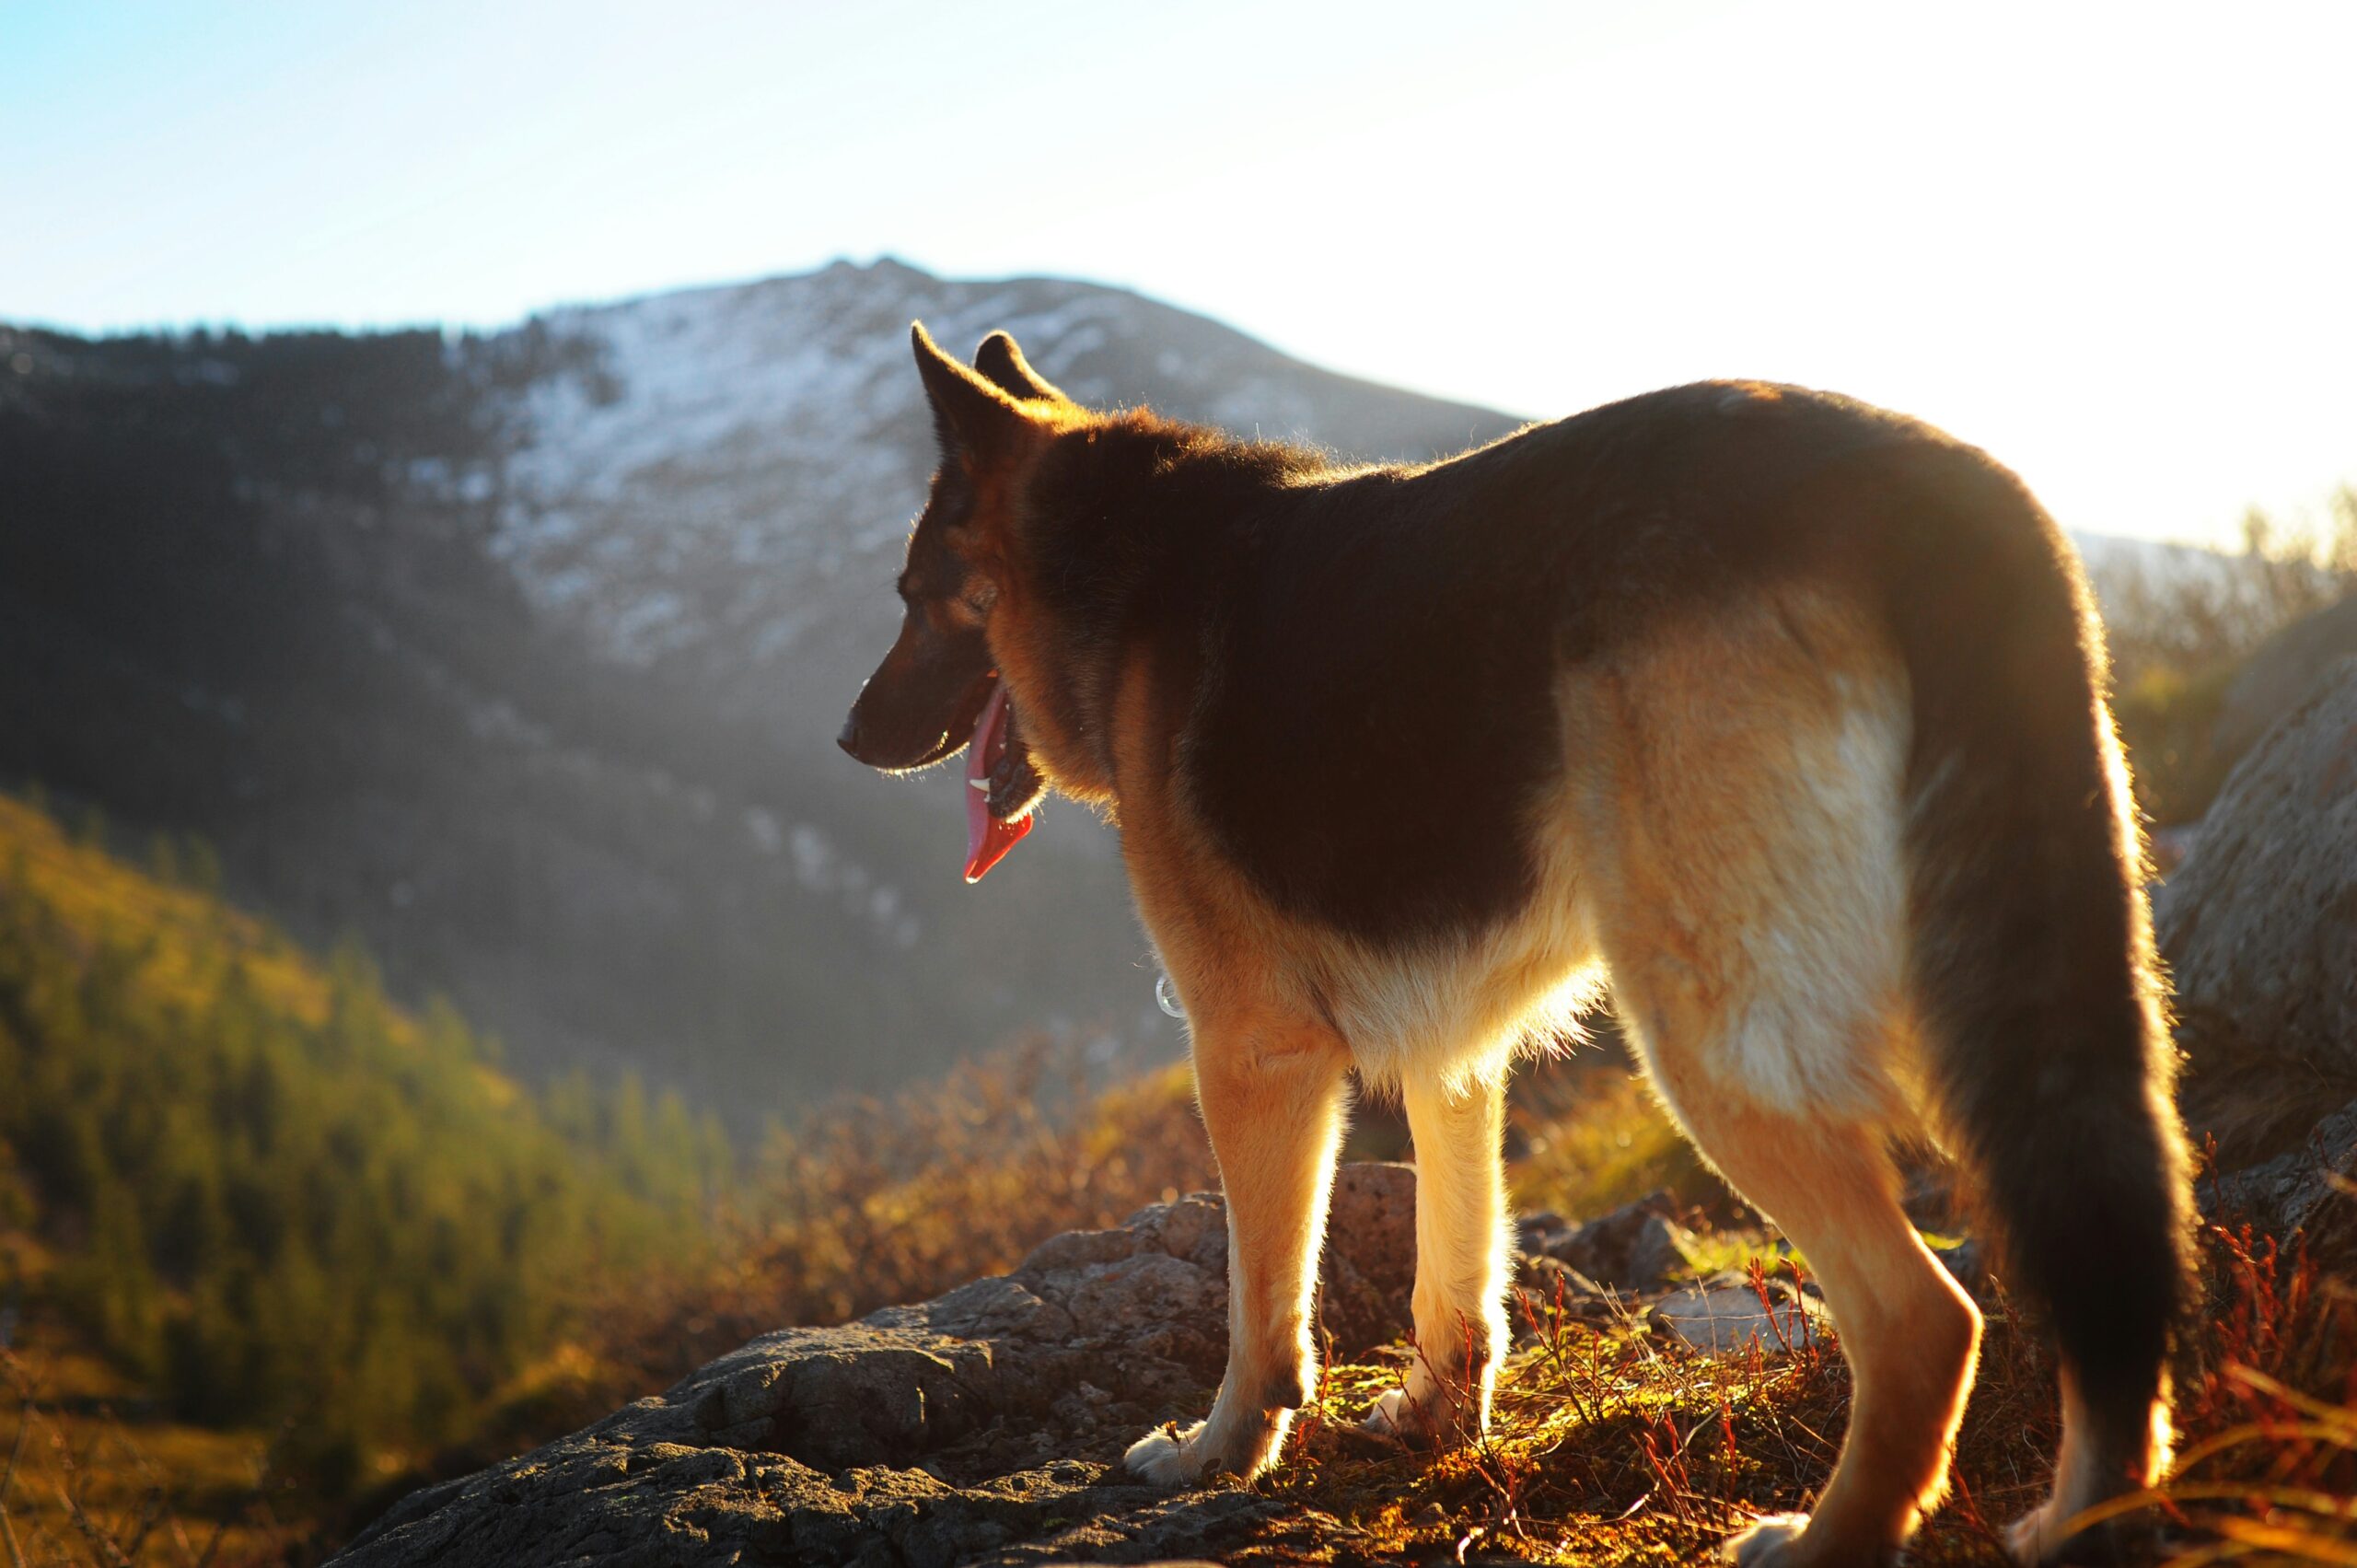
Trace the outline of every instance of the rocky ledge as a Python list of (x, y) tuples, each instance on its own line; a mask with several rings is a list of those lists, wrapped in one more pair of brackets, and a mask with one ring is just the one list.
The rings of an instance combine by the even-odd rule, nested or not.
[[(1129, 1481), (1118, 1467), (1122, 1449), (1156, 1422), (1201, 1414), (1218, 1382), (1225, 1354), (1227, 1235), (1222, 1200), (1204, 1193), (1146, 1208), (1118, 1229), (1062, 1234), (1039, 1246), (1015, 1272), (837, 1328), (784, 1330), (762, 1337), (580, 1432), (478, 1474), (414, 1493), (363, 1533), (334, 1561), (350, 1568), (527, 1568), (538, 1564), (697, 1568), (760, 1564), (995, 1564), (1156, 1561), (1222, 1556), (1245, 1547), (1332, 1549), (1353, 1533), (1340, 1521), (1232, 1487), (1173, 1494)], [(1412, 1167), (1348, 1165), (1339, 1174), (1320, 1292), (1320, 1326), (1335, 1358), (1359, 1357), (1398, 1340), (1408, 1325), (1414, 1249)], [(1664, 1200), (1651, 1200), (1577, 1227), (1544, 1214), (1522, 1222), (1525, 1282), (1546, 1296), (1608, 1314), (1663, 1295), (1668, 1274), (1688, 1270), (1690, 1241)], [(1771, 1337), (1754, 1291), (1688, 1289), (1655, 1307), (1656, 1327), (1702, 1346)]]
[[(482, 1472), (412, 1493), (333, 1560), (348, 1568), (750, 1568), (758, 1564), (1000, 1565), (1253, 1558), (1382, 1561), (1344, 1521), (1228, 1485), (1173, 1494), (1130, 1481), (1118, 1466), (1124, 1447), (1154, 1424), (1207, 1409), (1225, 1359), (1227, 1236), (1223, 1201), (1199, 1193), (1144, 1210), (1118, 1228), (1055, 1236), (1010, 1272), (840, 1327), (786, 1329), (766, 1335), (581, 1431)], [(1741, 1275), (1691, 1279), (1705, 1254), (1664, 1193), (1578, 1225), (1544, 1214), (1519, 1222), (1522, 1288), (1584, 1316), (1631, 1318), (1702, 1353), (1745, 1357), (1805, 1343), (1822, 1329), (1817, 1303), (1776, 1283), (1773, 1307)], [(1384, 1354), (1407, 1330), (1414, 1255), (1412, 1167), (1350, 1164), (1339, 1173), (1320, 1290), (1320, 1327), (1335, 1361)], [(2208, 1185), (2206, 1207), (2278, 1232), (2318, 1224), (2339, 1197), (2357, 1144), (2355, 1105), (2310, 1150)], [(1967, 1284), (1983, 1284), (1976, 1245), (1942, 1254)]]
[[(726, 1564), (933, 1564), (1199, 1558), (1318, 1526), (1246, 1491), (1173, 1494), (1127, 1481), (1117, 1467), (1123, 1447), (1155, 1423), (1202, 1410), (1218, 1381), (1225, 1353), (1227, 1236), (1221, 1200), (1202, 1194), (1145, 1209), (1119, 1229), (1062, 1234), (1039, 1247), (1012, 1273), (970, 1283), (923, 1305), (887, 1308), (852, 1325), (772, 1332), (580, 1432), (478, 1474), (413, 1493), (366, 1531), (335, 1561), (351, 1568), (528, 1568), (531, 1564), (714, 1568)], [(1413, 1257), (1413, 1173), (1407, 1167), (1362, 1164), (1340, 1174), (1320, 1317), (1338, 1355), (1358, 1354), (1395, 1338), (1406, 1321)]]

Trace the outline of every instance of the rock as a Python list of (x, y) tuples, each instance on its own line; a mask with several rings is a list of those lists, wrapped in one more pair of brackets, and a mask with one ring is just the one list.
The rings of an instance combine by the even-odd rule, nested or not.
[(2236, 761), (2305, 701), (2328, 668), (2340, 660), (2357, 654), (2357, 595), (2311, 613), (2275, 633), (2251, 653), (2223, 694), (2212, 734), (2212, 747), (2222, 766)]
[(1694, 1237), (1674, 1219), (1678, 1204), (1665, 1191), (1643, 1198), (1574, 1229), (1533, 1232), (1542, 1252), (1600, 1284), (1625, 1291), (1650, 1291), (1691, 1272), (1695, 1265)]
[[(1224, 1203), (1201, 1194), (1150, 1207), (1115, 1229), (1062, 1235), (1037, 1248), (1016, 1272), (835, 1328), (784, 1330), (762, 1337), (583, 1431), (476, 1475), (412, 1493), (364, 1532), (335, 1561), (351, 1568), (568, 1564), (575, 1568), (701, 1568), (757, 1563), (1006, 1564), (1216, 1557), (1244, 1543), (1329, 1550), (1351, 1534), (1341, 1523), (1248, 1492), (1220, 1490), (1172, 1495), (1131, 1482), (1117, 1468), (1121, 1449), (1155, 1422), (1201, 1412), (1225, 1365), (1227, 1243)], [(1339, 1174), (1321, 1286), (1321, 1324), (1337, 1355), (1357, 1355), (1404, 1332), (1413, 1271), (1414, 1171), (1400, 1166), (1348, 1166)]]
[(699, 1568), (757, 1563), (919, 1564), (1067, 1562), (1090, 1556), (1133, 1561), (1200, 1554), (1266, 1531), (1284, 1507), (1270, 1500), (1234, 1492), (1170, 1496), (1128, 1483), (1105, 1484), (1102, 1466), (1062, 1462), (958, 1487), (915, 1469), (854, 1469), (831, 1477), (781, 1458), (584, 1434), (476, 1478), (417, 1494), (401, 1504), (333, 1561), (353, 1564), (597, 1564), (621, 1568)]
[(1724, 1277), (1674, 1292), (1653, 1306), (1646, 1320), (1655, 1330), (1715, 1358), (1738, 1358), (1752, 1354), (1755, 1344), (1764, 1355), (1779, 1355), (1817, 1342), (1823, 1332), (1825, 1310), (1816, 1299), (1794, 1291), (1787, 1282), (1770, 1280), (1766, 1300), (1751, 1283)]
[(1625, 1282), (1633, 1289), (1650, 1289), (1691, 1273), (1696, 1265), (1692, 1234), (1665, 1215), (1655, 1214), (1644, 1221), (1630, 1249)]
[(2180, 1100), (2193, 1134), (2215, 1133), (2225, 1169), (2291, 1152), (2325, 1115), (2357, 1095), (2357, 657), (2341, 661), (2234, 768), (2182, 866), (2164, 886), (2155, 903), (2156, 936), (2177, 985), (2177, 1041), (2189, 1063)]
[(1611, 1295), (1602, 1286), (1558, 1259), (1543, 1254), (1523, 1256), (1517, 1278), (1518, 1286), (1532, 1297), (1534, 1307), (1560, 1303), (1564, 1307), (1588, 1316), (1611, 1310)]
[(1318, 1307), (1321, 1329), (1336, 1355), (1348, 1356), (1395, 1339), (1409, 1322), (1415, 1260), (1414, 1167), (1398, 1164), (1356, 1163), (1343, 1166), (1337, 1178), (1329, 1214)]
[(1564, 1239), (1574, 1227), (1559, 1214), (1551, 1210), (1536, 1212), (1517, 1216), (1515, 1221), (1517, 1250), (1526, 1257), (1547, 1253), (1550, 1248)]
[(2198, 822), (2153, 829), (2148, 834), (2147, 852), (2152, 872), (2161, 879), (2172, 876), (2182, 865), (2200, 837)]
[(1932, 1247), (1933, 1254), (1967, 1292), (1977, 1296), (1986, 1293), (1991, 1281), (1990, 1265), (1987, 1250), (1978, 1238), (1967, 1238), (1949, 1245)]
[(2285, 1238), (2301, 1232), (2310, 1256), (2327, 1270), (2345, 1275), (2357, 1274), (2357, 1100), (2318, 1123), (2304, 1146), (2259, 1166), (2200, 1184), (2198, 1191), (2211, 1218), (2231, 1227), (2248, 1222), (2265, 1234)]
[(1341, 1166), (1336, 1177), (1328, 1224), (1329, 1252), (1341, 1256), (1370, 1278), (1398, 1278), (1412, 1274), (1415, 1258), (1415, 1170), (1411, 1165), (1394, 1163), (1353, 1163)]

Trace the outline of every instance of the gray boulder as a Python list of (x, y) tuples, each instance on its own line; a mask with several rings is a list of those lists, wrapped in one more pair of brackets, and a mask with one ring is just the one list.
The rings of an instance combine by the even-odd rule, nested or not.
[(1524, 1224), (1520, 1239), (1525, 1255), (1549, 1258), (1569, 1268), (1578, 1278), (1625, 1292), (1649, 1292), (1691, 1273), (1695, 1265), (1694, 1236), (1676, 1219), (1679, 1208), (1671, 1193), (1661, 1191), (1574, 1227), (1551, 1214), (1538, 1216)]
[(2223, 763), (2231, 765), (2301, 704), (2332, 664), (2357, 654), (2357, 596), (2352, 596), (2307, 615), (2272, 634), (2252, 652), (2225, 691), (2212, 730), (2212, 748)]
[(2304, 1144), (2264, 1164), (2203, 1183), (2199, 1193), (2211, 1218), (2232, 1228), (2248, 1223), (2263, 1234), (2284, 1238), (2299, 1233), (2310, 1256), (2328, 1270), (2344, 1274), (2357, 1270), (2357, 1100), (2317, 1123)]
[(2165, 884), (2155, 903), (2156, 940), (2174, 974), (2180, 1046), (2188, 1061), (2181, 1103), (2194, 1135), (2215, 1134), (2223, 1167), (2231, 1169), (2295, 1149), (2319, 1120), (2357, 1095), (2357, 657), (2336, 664), (2233, 770), (2184, 863)]
[(1713, 1358), (1739, 1360), (1754, 1355), (1771, 1357), (1819, 1342), (1829, 1318), (1819, 1300), (1793, 1288), (1788, 1281), (1767, 1280), (1764, 1291), (1743, 1279), (1726, 1275), (1691, 1284), (1667, 1295), (1650, 1308), (1645, 1320), (1655, 1331)]

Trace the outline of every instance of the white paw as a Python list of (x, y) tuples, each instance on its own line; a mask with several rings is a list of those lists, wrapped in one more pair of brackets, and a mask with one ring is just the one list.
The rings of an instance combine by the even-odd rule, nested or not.
[(1180, 1433), (1174, 1424), (1154, 1430), (1130, 1446), (1124, 1455), (1123, 1467), (1132, 1475), (1153, 1485), (1176, 1488), (1190, 1485), (1203, 1474), (1202, 1445), (1198, 1441), (1205, 1424), (1200, 1422)]
[(2057, 1503), (2050, 1501), (2018, 1519), (2003, 1532), (2008, 1554), (2024, 1568), (2040, 1568), (2043, 1564), (2056, 1560), (2068, 1539), (2060, 1529), (2065, 1521), (2058, 1517)]
[(1794, 1559), (1794, 1550), (1809, 1520), (1806, 1515), (1765, 1516), (1722, 1544), (1721, 1560), (1740, 1568), (1777, 1568)]
[(1137, 1441), (1125, 1452), (1124, 1466), (1131, 1473), (1153, 1484), (1178, 1488), (1198, 1484), (1217, 1474), (1248, 1481), (1274, 1463), (1290, 1426), (1292, 1411), (1264, 1411), (1239, 1419), (1215, 1406), (1212, 1416), (1179, 1432), (1167, 1424)]
[(1478, 1441), (1487, 1425), (1471, 1402), (1457, 1390), (1428, 1382), (1411, 1374), (1407, 1387), (1388, 1389), (1372, 1404), (1363, 1424), (1366, 1431), (1390, 1437), (1412, 1447), (1428, 1447), (1443, 1442)]
[(1431, 1411), (1410, 1398), (1404, 1388), (1395, 1388), (1380, 1395), (1370, 1408), (1363, 1423), (1364, 1429), (1405, 1443), (1414, 1444), (1431, 1441), (1434, 1426)]

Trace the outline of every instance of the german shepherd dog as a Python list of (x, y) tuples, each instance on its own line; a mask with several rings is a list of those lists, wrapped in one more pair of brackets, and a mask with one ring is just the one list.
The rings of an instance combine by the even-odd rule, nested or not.
[(1710, 382), (1634, 397), (1426, 466), (1339, 467), (1317, 452), (1072, 402), (996, 333), (962, 365), (912, 331), (942, 453), (898, 584), (906, 619), (840, 738), (851, 756), (887, 772), (926, 767), (970, 745), (970, 879), (1008, 851), (1050, 788), (1114, 819), (1135, 900), (1188, 1015), (1200, 1105), (1224, 1179), (1231, 1235), (1230, 1359), (1209, 1419), (1140, 1438), (1128, 1469), (1169, 1486), (1268, 1468), (1313, 1387), (1312, 1295), (1350, 1070), (1402, 1097), (1418, 1164), (1415, 1365), (1368, 1422), (1408, 1439), (1480, 1430), (1507, 1332), (1501, 1085), (1516, 1053), (1608, 985), (1655, 1091), (1709, 1159), (1813, 1264), (1855, 1376), (1848, 1439), (1813, 1516), (1760, 1519), (1730, 1543), (1740, 1564), (1887, 1562), (1941, 1493), (1977, 1357), (1982, 1318), (1901, 1213), (1891, 1145), (1923, 1137), (1951, 1153), (2005, 1239), (2008, 1278), (2043, 1308), (2059, 1348), (2065, 1430), (2051, 1498), (2010, 1534), (2024, 1564), (2102, 1542), (2073, 1516), (2158, 1479), (2167, 1458), (2166, 1357), (2189, 1291), (2189, 1184), (2125, 764), (2105, 704), (2103, 638), (2073, 549), (2018, 479), (1984, 455), (1910, 419), (1793, 386)]

